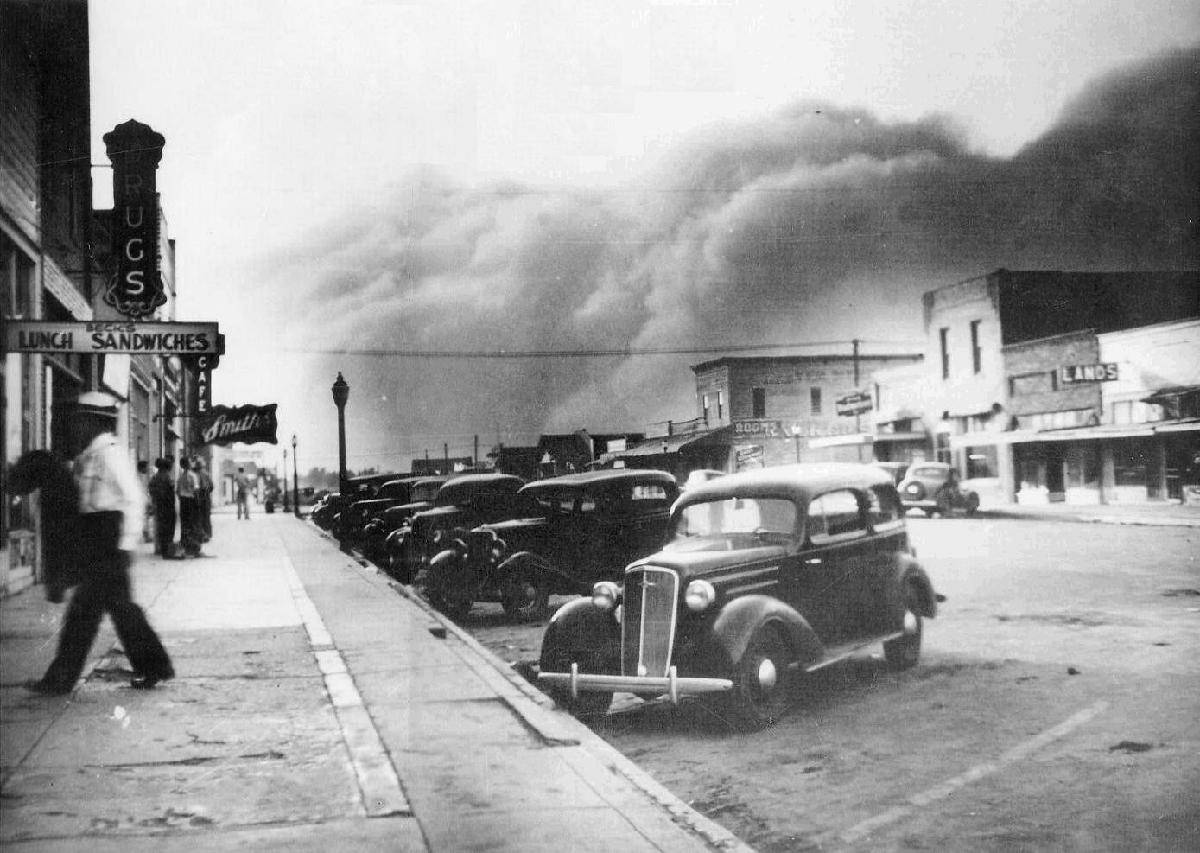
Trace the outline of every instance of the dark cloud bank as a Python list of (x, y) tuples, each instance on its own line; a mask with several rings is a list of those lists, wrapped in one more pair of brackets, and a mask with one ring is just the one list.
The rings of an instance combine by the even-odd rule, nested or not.
[[(997, 268), (1102, 269), (1194, 268), (1200, 264), (1200, 47), (1172, 53), (1098, 80), (1070, 104), (1054, 127), (1010, 158), (989, 158), (971, 150), (950, 118), (935, 116), (911, 123), (885, 123), (866, 111), (804, 102), (760, 121), (712, 127), (695, 135), (627, 187), (592, 191), (508, 185), (468, 188), (432, 171), (417, 171), (362, 211), (275, 262), (272, 276), (287, 292), (296, 323), (331, 348), (398, 350), (586, 350), (696, 348), (829, 340), (915, 341), (921, 334), (920, 292)], [(714, 356), (706, 354), (586, 358), (456, 359), (334, 355), (303, 359), (318, 384), (342, 369), (355, 387), (354, 445), (365, 451), (358, 463), (397, 467), (424, 450), (469, 454), (476, 433), (484, 450), (499, 438), (522, 444), (540, 431), (649, 429), (651, 423), (694, 416), (691, 365)]]

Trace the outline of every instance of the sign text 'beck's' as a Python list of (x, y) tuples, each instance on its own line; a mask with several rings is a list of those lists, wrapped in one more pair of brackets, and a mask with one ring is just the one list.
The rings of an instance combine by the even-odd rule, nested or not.
[(147, 354), (187, 356), (192, 355), (220, 355), (222, 339), (216, 322), (107, 322), (5, 321), (4, 326), (4, 351), (16, 353)]

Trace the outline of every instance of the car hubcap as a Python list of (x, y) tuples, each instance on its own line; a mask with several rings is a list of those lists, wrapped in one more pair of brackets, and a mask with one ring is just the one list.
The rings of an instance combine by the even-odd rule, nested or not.
[(757, 675), (757, 681), (760, 688), (764, 691), (769, 691), (775, 687), (777, 680), (777, 671), (774, 662), (769, 658), (765, 658), (759, 663)]

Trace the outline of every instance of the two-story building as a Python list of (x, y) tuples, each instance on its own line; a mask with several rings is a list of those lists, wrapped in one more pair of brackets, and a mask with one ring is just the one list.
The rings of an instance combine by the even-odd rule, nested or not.
[[(964, 478), (994, 478), (1002, 500), (1028, 502), (1065, 501), (1093, 503), (1178, 497), (1179, 489), (1167, 485), (1181, 479), (1193, 448), (1195, 430), (1181, 414), (1162, 427), (1174, 437), (1147, 444), (1157, 428), (1149, 425), (1159, 403), (1144, 400), (1174, 393), (1186, 404), (1188, 389), (1200, 381), (1185, 365), (1200, 364), (1200, 343), (1190, 320), (1200, 317), (1200, 272), (1080, 272), (1000, 270), (925, 293), (926, 348), (925, 419), (932, 427), (935, 458), (954, 464)], [(1120, 383), (1125, 374), (1135, 377), (1127, 388)]]

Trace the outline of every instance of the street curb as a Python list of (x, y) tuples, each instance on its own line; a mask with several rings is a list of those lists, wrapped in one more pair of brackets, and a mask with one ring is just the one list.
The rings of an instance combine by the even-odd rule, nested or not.
[(976, 518), (1040, 521), (1058, 521), (1062, 522), (1135, 526), (1179, 527), (1200, 528), (1200, 519), (1179, 518), (1160, 516), (1140, 517), (1129, 517), (1106, 515), (1077, 515), (1065, 513), (1059, 514), (997, 510), (981, 510), (976, 514)]
[[(525, 725), (549, 746), (581, 746), (606, 769), (623, 777), (651, 801), (669, 814), (673, 822), (690, 830), (716, 850), (737, 853), (756, 853), (756, 851), (724, 827), (689, 806), (584, 724), (556, 706), (554, 702), (464, 630), (433, 608), (409, 586), (394, 580), (372, 563), (356, 555), (341, 553), (370, 582), (385, 584), (461, 641), (478, 659), (480, 668), (468, 663), (496, 692)], [(336, 539), (320, 529), (312, 527), (313, 531), (335, 543)]]

